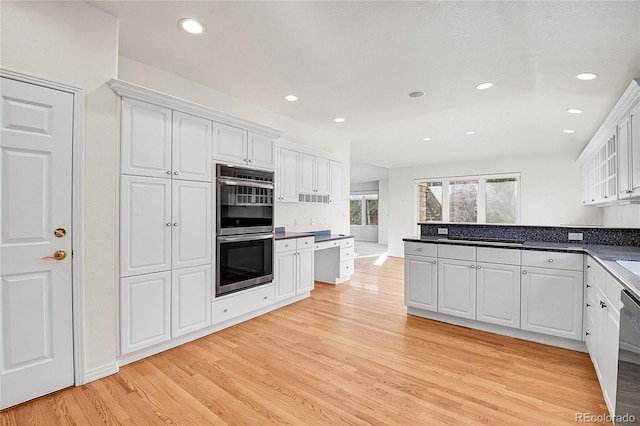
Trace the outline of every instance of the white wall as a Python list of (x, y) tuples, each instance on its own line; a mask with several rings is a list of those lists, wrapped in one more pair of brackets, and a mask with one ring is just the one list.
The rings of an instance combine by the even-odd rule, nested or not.
[(0, 65), (5, 68), (32, 74), (85, 89), (87, 93), (85, 156), (86, 177), (85, 186), (85, 261), (86, 369), (89, 371), (114, 364), (116, 352), (116, 311), (115, 290), (117, 285), (115, 252), (116, 218), (116, 160), (117, 148), (116, 97), (105, 83), (117, 74), (118, 25), (115, 18), (85, 3), (79, 2), (13, 2), (1, 1), (1, 30)]
[(640, 228), (640, 204), (629, 204), (631, 205), (619, 206), (614, 206), (603, 208), (604, 222), (604, 227), (623, 228)]
[[(183, 78), (125, 57), (119, 58), (118, 78), (136, 84), (210, 107), (219, 111), (261, 124), (284, 132), (283, 139), (318, 150), (326, 152), (344, 164), (344, 195), (348, 201), (350, 168), (350, 147), (348, 141), (335, 138), (317, 129), (272, 112)], [(276, 226), (283, 226), (290, 231), (308, 231), (330, 229), (335, 233), (349, 233), (348, 202), (342, 204), (322, 204), (278, 203), (276, 207)]]
[(418, 231), (417, 225), (416, 188), (413, 179), (483, 174), (521, 172), (521, 224), (526, 225), (568, 225), (603, 226), (602, 209), (595, 207), (583, 207), (581, 201), (581, 186), (579, 169), (574, 157), (547, 156), (534, 158), (513, 158), (463, 163), (430, 165), (391, 169), (389, 180), (389, 205), (393, 207), (389, 213), (390, 220), (389, 229), (389, 254), (393, 256), (403, 256), (403, 238), (417, 235)]

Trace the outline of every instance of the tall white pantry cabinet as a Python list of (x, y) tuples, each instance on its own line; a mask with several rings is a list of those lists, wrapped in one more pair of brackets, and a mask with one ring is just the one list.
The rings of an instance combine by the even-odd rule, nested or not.
[(148, 103), (123, 97), (121, 115), (120, 246), (120, 354), (124, 355), (209, 326), (211, 322), (212, 228), (212, 181), (210, 161), (212, 154), (212, 121)]

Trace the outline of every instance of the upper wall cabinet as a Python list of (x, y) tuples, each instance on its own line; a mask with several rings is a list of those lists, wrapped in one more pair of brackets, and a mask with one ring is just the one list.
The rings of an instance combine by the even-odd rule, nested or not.
[(270, 137), (255, 133), (239, 128), (218, 123), (216, 123), (214, 130), (214, 145), (213, 159), (237, 164), (273, 170), (275, 165), (274, 157), (275, 153), (275, 140)]
[(211, 182), (211, 169), (209, 160), (211, 155), (212, 125), (211, 121), (136, 100), (123, 98), (122, 107), (121, 169), (122, 174), (131, 175)]
[(344, 202), (344, 194), (343, 190), (344, 184), (344, 168), (343, 163), (335, 161), (330, 161), (330, 197), (329, 202), (333, 204), (340, 204)]
[(301, 153), (299, 157), (299, 179), (298, 183), (299, 201), (324, 202), (329, 202), (330, 178), (330, 160), (312, 155)]
[(581, 166), (582, 184), (582, 202), (586, 205), (598, 205), (603, 206), (619, 204), (630, 202), (640, 202), (640, 79), (635, 79), (631, 83), (579, 157), (578, 161)]
[(298, 178), (298, 173), (299, 153), (289, 149), (282, 148), (278, 150), (276, 174), (276, 200), (282, 202), (298, 202)]

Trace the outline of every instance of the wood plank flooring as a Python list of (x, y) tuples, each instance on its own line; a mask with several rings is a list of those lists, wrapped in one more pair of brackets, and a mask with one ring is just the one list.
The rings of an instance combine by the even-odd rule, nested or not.
[(64, 390), (0, 413), (0, 425), (42, 425), (65, 424), (79, 425), (226, 424), (249, 425), (278, 424), (307, 425), (352, 425), (518, 424), (553, 425), (576, 424), (576, 413), (607, 414), (594, 370), (587, 354), (537, 344), (406, 315), (403, 299), (403, 260), (390, 257), (382, 266), (373, 265), (375, 258), (356, 258), (356, 271), (350, 283), (337, 286), (318, 283), (310, 298), (182, 346), (123, 367), (118, 374), (85, 385)]

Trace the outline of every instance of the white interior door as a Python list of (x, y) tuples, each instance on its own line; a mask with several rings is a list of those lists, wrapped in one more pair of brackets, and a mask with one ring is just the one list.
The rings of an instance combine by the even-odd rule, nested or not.
[(1, 227), (0, 260), (0, 408), (5, 408), (69, 386), (73, 384), (72, 282), (71, 253), (71, 217), (73, 94), (8, 79), (2, 77), (1, 88), (0, 195), (1, 199), (0, 216)]

